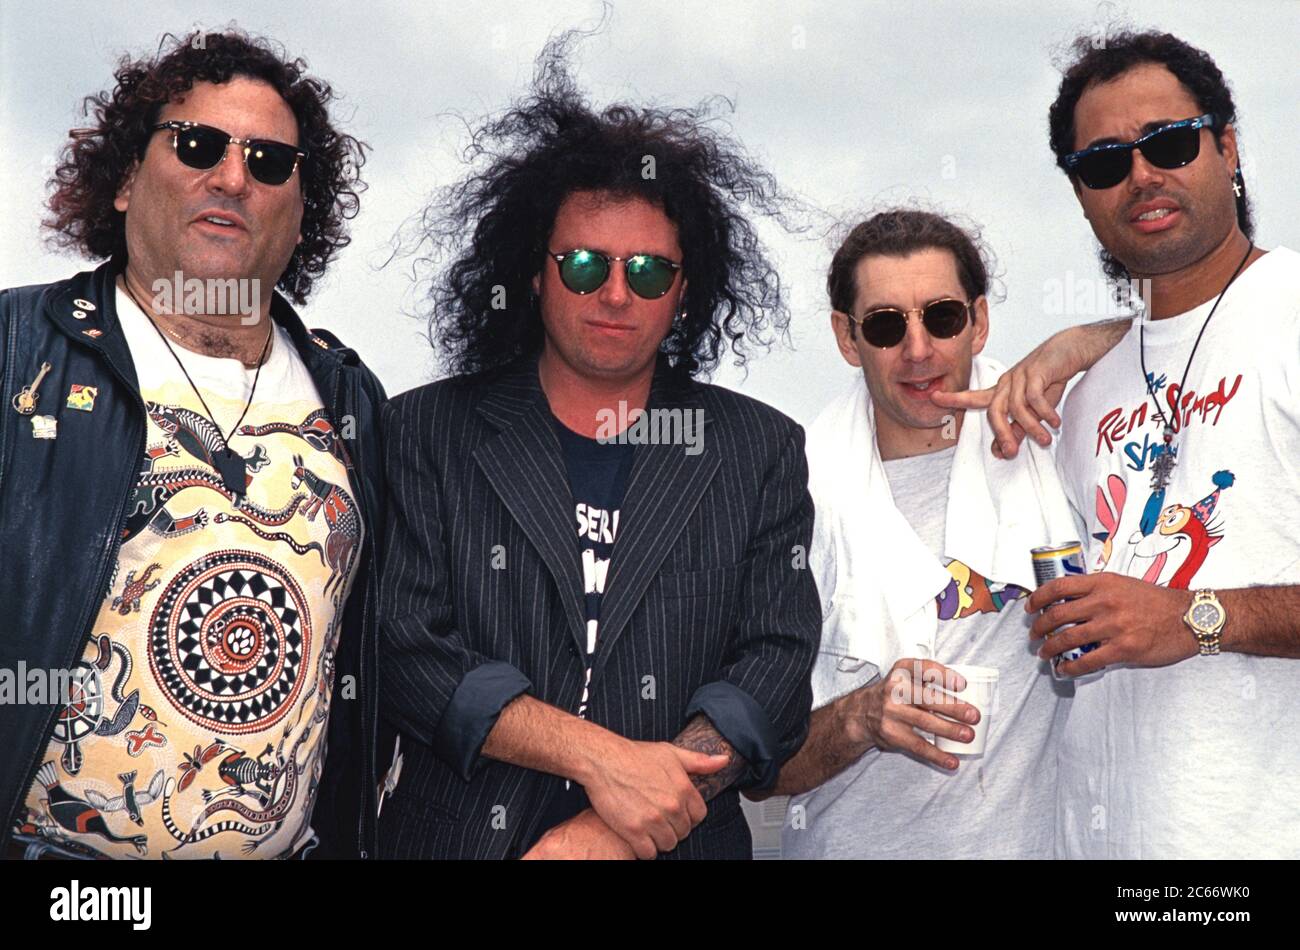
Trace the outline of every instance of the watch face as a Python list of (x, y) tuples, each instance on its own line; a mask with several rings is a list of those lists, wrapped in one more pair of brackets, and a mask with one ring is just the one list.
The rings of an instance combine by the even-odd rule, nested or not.
[(1206, 629), (1211, 629), (1220, 621), (1221, 611), (1217, 606), (1211, 603), (1203, 603), (1195, 606), (1192, 611), (1191, 617), (1196, 626)]

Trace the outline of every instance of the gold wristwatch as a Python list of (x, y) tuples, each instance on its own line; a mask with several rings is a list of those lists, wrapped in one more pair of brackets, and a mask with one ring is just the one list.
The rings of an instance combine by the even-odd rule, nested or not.
[(1204, 656), (1220, 654), (1221, 632), (1226, 622), (1226, 612), (1213, 590), (1203, 589), (1195, 591), (1193, 601), (1183, 619), (1197, 639), (1200, 654)]

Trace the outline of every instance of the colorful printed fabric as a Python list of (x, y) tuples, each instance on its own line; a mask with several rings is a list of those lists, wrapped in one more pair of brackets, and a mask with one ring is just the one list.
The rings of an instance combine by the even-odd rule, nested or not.
[[(229, 491), (213, 462), (222, 440), (177, 364), (143, 314), (118, 292), (118, 311), (137, 367), (148, 416), (146, 447), (125, 522), (117, 564), (79, 665), (87, 677), (57, 718), (17, 832), (78, 854), (136, 858), (276, 857), (292, 854), (309, 838), (308, 822), (323, 762), (338, 627), (361, 547), (362, 529), (349, 478), (346, 450), (287, 334), (279, 330), (245, 419), (229, 441), (244, 461), (244, 491)], [(254, 374), (235, 361), (176, 349), (226, 434), (243, 410)]]

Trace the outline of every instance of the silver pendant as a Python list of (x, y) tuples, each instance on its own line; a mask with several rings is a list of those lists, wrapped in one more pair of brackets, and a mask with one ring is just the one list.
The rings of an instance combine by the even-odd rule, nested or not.
[(1176, 460), (1172, 443), (1166, 442), (1163, 452), (1156, 455), (1151, 464), (1152, 477), (1151, 488), (1156, 491), (1164, 491), (1168, 486)]

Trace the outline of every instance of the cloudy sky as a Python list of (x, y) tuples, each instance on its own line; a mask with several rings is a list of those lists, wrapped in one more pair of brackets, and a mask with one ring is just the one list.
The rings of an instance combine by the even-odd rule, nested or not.
[[(997, 256), (1003, 299), (992, 307), (991, 355), (1012, 362), (1053, 330), (1092, 315), (1058, 312), (1053, 292), (1097, 277), (1093, 238), (1047, 146), (1046, 113), (1059, 76), (1052, 62), (1067, 39), (1080, 32), (1101, 37), (1108, 22), (1166, 29), (1211, 52), (1236, 92), (1244, 170), (1256, 205), (1258, 244), (1300, 248), (1300, 177), (1293, 168), (1300, 80), (1294, 57), (1300, 41), (1300, 2), (1288, 0), (1080, 2), (917, 0), (860, 3), (615, 1), (607, 30), (579, 47), (577, 76), (598, 104), (617, 99), (688, 105), (718, 93), (734, 100), (731, 128), (788, 189), (845, 221), (872, 207), (916, 198), (979, 221)], [(0, 135), (6, 163), (0, 183), (0, 287), (58, 279), (89, 263), (48, 251), (39, 228), (45, 184), (68, 129), (81, 123), (79, 99), (106, 86), (117, 56), (155, 49), (161, 34), (234, 23), (278, 40), (345, 96), (335, 115), (349, 131), (373, 145), (366, 195), (348, 247), (303, 312), (309, 325), (327, 327), (358, 349), (393, 394), (431, 379), (435, 367), (412, 308), (409, 268), (385, 263), (394, 234), (436, 187), (456, 177), (465, 127), (454, 117), (498, 110), (527, 87), (535, 56), (551, 32), (599, 20), (598, 0), (457, 3), (183, 2), (137, 4), (7, 0), (0, 7)], [(766, 233), (792, 295), (792, 343), (755, 360), (747, 377), (723, 368), (715, 380), (751, 393), (807, 423), (852, 372), (832, 349), (823, 280), (833, 247), (825, 240)]]

